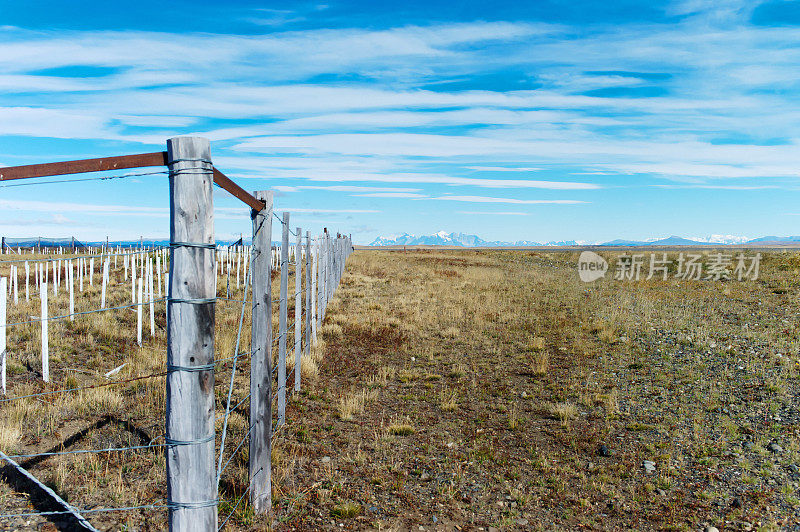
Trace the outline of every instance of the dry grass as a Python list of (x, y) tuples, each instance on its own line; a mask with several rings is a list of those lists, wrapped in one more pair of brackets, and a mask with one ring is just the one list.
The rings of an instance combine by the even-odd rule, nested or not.
[(542, 337), (534, 337), (531, 343), (531, 349), (534, 351), (542, 351), (545, 347), (545, 339)]
[[(464, 528), (527, 529), (516, 520), (550, 524), (551, 529), (700, 529), (710, 522), (720, 528), (727, 522), (793, 523), (793, 502), (769, 486), (793, 482), (786, 468), (800, 458), (800, 447), (782, 425), (759, 422), (758, 409), (790, 419), (800, 371), (797, 337), (799, 329), (791, 309), (800, 292), (795, 272), (800, 273), (800, 261), (794, 254), (772, 255), (764, 262), (763, 283), (610, 282), (580, 283), (575, 270), (576, 254), (551, 251), (362, 251), (352, 255), (331, 323), (341, 326), (343, 335), (325, 334), (326, 346), (315, 388), (304, 403), (303, 429), (294, 444), (313, 457), (330, 456), (334, 460), (320, 468), (312, 457), (282, 499), (288, 512), (297, 496), (311, 490), (287, 526), (294, 529), (337, 530), (339, 522), (330, 522), (330, 509), (347, 500), (382, 512), (363, 511), (352, 528), (415, 530), (437, 514)], [(374, 401), (347, 422), (340, 419), (340, 401), (358, 394), (363, 384), (376, 393)], [(756, 439), (755, 452), (742, 462), (729, 458), (747, 438)], [(783, 456), (766, 450), (773, 437), (785, 444)], [(641, 467), (643, 459), (657, 462), (657, 476), (648, 475)], [(744, 510), (729, 510), (733, 495), (745, 498)], [(696, 471), (710, 472), (698, 490)], [(321, 440), (310, 437), (318, 431), (327, 436)]]
[(450, 389), (446, 387), (440, 391), (439, 398), (439, 404), (442, 410), (446, 412), (451, 412), (456, 410), (458, 405), (458, 391), (454, 389)]
[(533, 353), (533, 361), (532, 368), (535, 375), (541, 376), (546, 374), (549, 368), (549, 355), (545, 350), (541, 350)]
[(410, 417), (406, 416), (401, 418), (399, 416), (391, 421), (387, 428), (388, 434), (398, 436), (408, 436), (414, 434), (416, 431), (411, 422)]
[(552, 416), (560, 421), (562, 426), (566, 427), (569, 426), (571, 421), (577, 417), (577, 410), (576, 405), (566, 402), (548, 405), (547, 410), (550, 414)]
[(348, 421), (353, 420), (356, 415), (363, 413), (365, 407), (368, 402), (375, 399), (377, 395), (376, 392), (366, 388), (359, 391), (351, 391), (340, 398), (338, 405), (338, 410), (339, 418), (344, 421)]
[[(37, 453), (51, 449), (77, 450), (138, 445), (163, 442), (165, 407), (165, 380), (162, 375), (129, 382), (125, 380), (160, 373), (165, 371), (164, 302), (155, 304), (156, 332), (150, 335), (148, 306), (143, 309), (143, 346), (136, 346), (136, 313), (127, 308), (50, 322), (50, 384), (41, 383), (40, 333), (38, 323), (8, 328), (8, 383), (10, 396), (94, 386), (80, 391), (19, 400), (0, 405), (0, 451), (13, 454)], [(152, 451), (87, 454), (47, 459), (27, 466), (33, 474), (54, 486), (66, 499), (78, 506), (134, 506), (142, 504), (162, 504), (166, 496), (165, 466), (163, 454), (158, 446)], [(234, 303), (216, 304), (215, 357), (224, 359), (234, 354), (241, 305)], [(95, 514), (90, 521), (101, 529), (165, 529), (166, 523), (164, 512)], [(221, 508), (232, 508), (247, 483), (247, 445), (243, 446), (222, 480), (234, 487), (232, 492), (223, 492)], [(112, 268), (106, 303), (108, 307), (130, 304), (130, 280), (125, 280), (120, 258), (116, 269)], [(96, 260), (94, 285), (85, 282), (82, 293), (75, 284), (75, 311), (80, 312), (98, 309), (100, 298), (100, 277)], [(40, 314), (38, 290), (30, 286), (31, 299), (26, 303), (22, 284), (19, 305), (8, 304), (8, 322), (25, 321)], [(300, 363), (305, 386), (317, 376), (325, 348), (322, 340)], [(231, 366), (230, 361), (216, 368), (216, 415), (223, 414)], [(13, 492), (8, 484), (0, 483), (0, 500), (7, 511), (27, 509), (29, 502), (26, 494)], [(247, 401), (230, 416), (228, 441), (239, 441), (247, 431)], [(249, 391), (249, 358), (240, 357), (232, 401), (237, 404)], [(49, 290), (49, 315), (68, 314), (68, 293), (62, 284), (57, 297)], [(256, 518), (244, 503), (237, 512), (233, 527), (266, 525), (266, 519)], [(250, 311), (247, 307), (239, 352), (250, 351)], [(37, 528), (45, 521), (30, 518), (28, 524), (3, 522), (13, 528)], [(231, 298), (242, 298), (244, 285), (236, 289), (233, 277)], [(225, 277), (218, 281), (218, 294), (226, 294)], [(117, 373), (106, 379), (104, 373), (123, 365)], [(293, 356), (293, 334), (286, 341)], [(273, 283), (273, 298), (277, 298), (278, 283)], [(289, 459), (283, 469), (291, 471), (293, 462)], [(7, 275), (7, 266), (0, 265), (0, 275)], [(24, 254), (21, 258), (33, 260), (42, 258)], [(123, 384), (103, 386), (113, 380)], [(293, 316), (292, 301), (288, 313)]]
[(4, 424), (0, 428), (0, 450), (7, 454), (13, 454), (17, 448), (17, 446), (21, 439), (22, 433), (20, 427), (16, 425)]
[[(800, 297), (800, 257), (792, 253), (765, 254), (760, 282), (599, 281), (588, 285), (577, 280), (574, 252), (462, 251), (359, 252), (352, 256), (315, 347), (301, 362), (303, 392), (289, 397), (287, 421), (273, 450), (273, 500), (281, 528), (289, 530), (416, 530), (437, 515), (438, 524), (469, 529), (526, 529), (542, 523), (555, 530), (604, 529), (671, 530), (756, 526), (790, 529), (798, 520), (791, 465), (800, 463), (800, 447), (793, 432), (800, 418), (794, 399), (800, 391), (800, 325), (793, 312)], [(47, 450), (108, 414), (143, 430), (157, 442), (163, 426), (164, 380), (159, 377), (110, 388), (118, 394), (87, 394), (84, 407), (75, 398), (18, 401), (0, 408), (0, 427), (22, 427), (15, 452)], [(164, 370), (164, 337), (157, 335), (139, 349), (132, 345), (133, 313), (121, 312), (100, 320), (88, 318), (53, 326), (54, 388), (105, 382), (102, 373), (128, 361), (116, 378), (122, 379)], [(164, 453), (144, 452), (131, 456), (98, 456), (45, 461), (33, 470), (60, 488), (73, 504), (141, 504), (164, 499)], [(9, 381), (15, 395), (49, 389), (30, 376), (38, 365), (36, 328), (10, 330)], [(247, 448), (245, 444), (226, 473), (220, 513), (227, 513), (247, 486)], [(142, 443), (126, 426), (115, 421), (93, 430), (74, 448)], [(230, 357), (239, 306), (219, 304), (216, 347)], [(106, 529), (164, 529), (163, 518), (105, 516), (98, 522)], [(232, 530), (265, 530), (271, 525), (243, 503), (229, 524)], [(230, 441), (238, 441), (248, 429), (247, 402), (229, 418)], [(249, 391), (248, 364), (242, 360), (234, 388), (235, 404)], [(0, 483), (0, 500), (6, 508), (24, 508), (28, 501)], [(217, 372), (217, 415), (222, 411), (230, 365)], [(117, 286), (109, 299), (124, 302), (124, 286)], [(644, 459), (657, 463), (655, 475), (641, 469)], [(36, 315), (35, 303), (12, 311)], [(78, 304), (89, 307), (98, 285)], [(768, 450), (774, 439), (784, 448), (780, 454)], [(730, 507), (733, 496), (741, 499), (741, 508)]]

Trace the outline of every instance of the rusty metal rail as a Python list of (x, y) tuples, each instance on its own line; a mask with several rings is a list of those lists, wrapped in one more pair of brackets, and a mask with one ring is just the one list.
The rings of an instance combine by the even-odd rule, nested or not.
[[(107, 171), (146, 167), (167, 166), (167, 152), (159, 152), (90, 159), (7, 167), (0, 167), (0, 182), (5, 181), (61, 175)], [(213, 179), (215, 183), (238, 199), (257, 211), (261, 211), (265, 205), (235, 183), (216, 168), (213, 168)]]

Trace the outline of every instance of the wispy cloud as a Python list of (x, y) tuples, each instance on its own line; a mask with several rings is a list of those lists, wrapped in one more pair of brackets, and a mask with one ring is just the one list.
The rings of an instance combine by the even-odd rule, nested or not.
[(528, 200), (509, 198), (504, 198), (477, 196), (442, 196), (429, 199), (436, 200), (481, 203), (496, 203), (519, 204), (582, 204), (589, 203), (586, 201), (574, 200)]
[(272, 189), (284, 192), (298, 192), (304, 190), (314, 190), (334, 192), (381, 192), (394, 193), (417, 192), (422, 189), (416, 188), (396, 188), (376, 187), (362, 186), (342, 185), (320, 186), (310, 185), (282, 186), (274, 186)]
[(413, 193), (397, 192), (379, 192), (377, 193), (355, 194), (355, 197), (387, 198), (425, 198), (428, 196), (424, 194)]
[(89, 215), (104, 216), (108, 215), (119, 216), (127, 216), (168, 217), (169, 213), (168, 208), (120, 205), (77, 203), (50, 201), (22, 200), (12, 200), (0, 199), (0, 208), (10, 210), (30, 212), (63, 213), (79, 213), (84, 216)]
[[(690, 195), (695, 187), (744, 194), (750, 190), (790, 189), (800, 173), (796, 163), (800, 131), (797, 66), (800, 61), (800, 36), (795, 27), (755, 25), (750, 18), (758, 3), (741, 0), (685, 0), (667, 3), (668, 23), (593, 21), (592, 25), (553, 25), (511, 16), (515, 21), (408, 24), (399, 15), (396, 26), (289, 30), (314, 17), (315, 7), (237, 11), (230, 17), (250, 17), (249, 33), (263, 27), (260, 35), (123, 31), (30, 30), (6, 26), (0, 49), (0, 137), (0, 164), (69, 158), (71, 152), (162, 150), (166, 137), (181, 135), (205, 135), (213, 141), (215, 163), (236, 179), (287, 194), (299, 213), (329, 213), (330, 220), (370, 213), (375, 198), (387, 198), (385, 213), (396, 216), (411, 200), (511, 204), (601, 204), (598, 195), (656, 194), (661, 184)], [(84, 213), (166, 216), (166, 211), (133, 211), (134, 207), (90, 204)], [(67, 214), (87, 203), (76, 191), (61, 198)], [(515, 198), (484, 196), (476, 189), (510, 190)], [(234, 212), (219, 211), (220, 220), (247, 217), (246, 209)], [(74, 67), (94, 69), (91, 76), (67, 74)], [(547, 191), (563, 191), (576, 199), (557, 200)], [(3, 199), (18, 208), (25, 202), (13, 201), (8, 189)], [(338, 192), (336, 210), (329, 209), (331, 194)], [(444, 204), (437, 220), (450, 213)], [(44, 209), (28, 203), (30, 213)]]
[(456, 211), (456, 213), (463, 214), (473, 215), (502, 216), (527, 216), (530, 214), (525, 212), (503, 211), (496, 212), (490, 211)]
[(528, 167), (514, 167), (492, 166), (468, 166), (465, 168), (472, 170), (480, 171), (497, 172), (536, 172), (542, 170), (542, 168)]

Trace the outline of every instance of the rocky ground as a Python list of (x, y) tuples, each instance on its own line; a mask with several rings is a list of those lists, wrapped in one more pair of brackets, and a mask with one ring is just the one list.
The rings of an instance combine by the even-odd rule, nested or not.
[[(577, 280), (577, 255), (496, 251), (362, 252), (354, 255), (325, 330), (325, 358), (314, 387), (293, 403), (280, 451), (286, 471), (275, 500), (280, 529), (492, 530), (582, 529), (751, 530), (796, 529), (800, 520), (798, 434), (798, 256), (778, 253), (763, 259), (760, 281), (602, 281), (586, 285)], [(343, 405), (356, 396), (362, 405), (351, 413)]]
[[(321, 341), (310, 360), (305, 360), (303, 392), (290, 396), (286, 426), (278, 431), (273, 455), (274, 517), (255, 516), (245, 499), (226, 524), (227, 530), (708, 530), (800, 530), (799, 302), (800, 254), (765, 252), (758, 280), (730, 281), (644, 280), (580, 282), (577, 272), (577, 253), (515, 250), (360, 250), (353, 254), (320, 334)], [(39, 452), (67, 442), (69, 449), (142, 444), (158, 438), (163, 426), (163, 378), (153, 378), (74, 398), (26, 400), (0, 408), (0, 443), (17, 452)], [(158, 450), (46, 459), (30, 465), (32, 471), (80, 509), (146, 504), (164, 499), (164, 456)], [(78, 320), (56, 326), (53, 336), (55, 388), (92, 383), (136, 353), (119, 379), (163, 371), (164, 336), (149, 337), (141, 349), (132, 345), (130, 312), (96, 321)], [(35, 330), (20, 329), (9, 341), (14, 353), (10, 379), (15, 395), (44, 389), (32, 371), (38, 359)], [(139, 510), (120, 514), (91, 516), (92, 523), (104, 530), (163, 530), (164, 510)], [(220, 517), (228, 516), (247, 487), (247, 445), (237, 452), (221, 483)], [(220, 357), (233, 351), (239, 308), (218, 303), (217, 344)], [(31, 509), (31, 498), (3, 472), (0, 504), (6, 511)], [(65, 528), (69, 524), (37, 517), (5, 521), (2, 526), (20, 530)], [(247, 431), (247, 402), (230, 416), (229, 442), (238, 442)], [(249, 389), (247, 361), (241, 361), (232, 400), (240, 402)], [(224, 413), (230, 364), (218, 371), (217, 414)], [(85, 375), (70, 368), (89, 368), (98, 375)], [(613, 264), (615, 251), (603, 254)]]

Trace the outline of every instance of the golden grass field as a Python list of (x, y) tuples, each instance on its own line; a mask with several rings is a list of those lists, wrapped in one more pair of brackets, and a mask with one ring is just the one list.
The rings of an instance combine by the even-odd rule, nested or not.
[[(272, 521), (241, 505), (228, 525), (229, 530), (704, 530), (789, 530), (800, 521), (800, 447), (798, 282), (800, 258), (795, 252), (764, 252), (758, 281), (604, 280), (586, 285), (577, 278), (577, 253), (515, 250), (360, 250), (351, 256), (312, 357), (304, 359), (304, 391), (290, 396), (286, 426), (277, 436), (273, 452), (274, 514)], [(0, 450), (16, 454), (48, 450), (70, 439), (69, 449), (138, 444), (163, 435), (164, 377), (83, 392), (0, 404)], [(164, 370), (164, 332), (135, 346), (135, 313), (125, 309), (50, 325), (53, 383), (46, 387), (38, 380), (38, 325), (9, 330), (10, 392), (14, 395), (104, 381), (102, 373), (127, 361), (118, 380)], [(45, 458), (29, 468), (77, 507), (139, 505), (165, 498), (164, 459), (158, 450)], [(112, 530), (163, 530), (165, 512), (150, 510), (89, 517), (97, 527)], [(245, 444), (222, 479), (220, 515), (223, 519), (247, 484)], [(232, 355), (239, 309), (236, 303), (217, 303), (217, 357)], [(29, 509), (29, 497), (0, 481), (0, 507), (7, 512)], [(231, 416), (228, 449), (248, 430), (246, 403)], [(231, 364), (225, 364), (217, 373), (217, 413), (223, 413)], [(249, 365), (240, 365), (233, 402), (247, 395)], [(43, 519), (2, 523), (22, 529), (37, 528)], [(110, 301), (130, 302), (123, 282)], [(21, 313), (37, 314), (38, 298)]]

